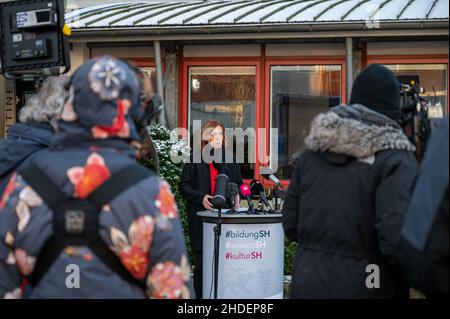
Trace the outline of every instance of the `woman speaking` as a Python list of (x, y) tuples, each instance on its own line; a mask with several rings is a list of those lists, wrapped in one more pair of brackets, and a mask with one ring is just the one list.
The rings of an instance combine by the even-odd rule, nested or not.
[[(194, 286), (197, 299), (202, 299), (202, 293), (203, 231), (201, 218), (197, 216), (197, 212), (212, 209), (212, 201), (215, 185), (215, 180), (219, 173), (225, 173), (228, 177), (230, 183), (236, 183), (238, 186), (242, 184), (242, 179), (239, 165), (235, 163), (226, 163), (223, 160), (221, 165), (213, 162), (209, 163), (202, 158), (201, 163), (193, 163), (192, 157), (190, 163), (186, 163), (183, 170), (181, 178), (181, 193), (187, 201), (187, 212), (190, 238), (193, 252), (195, 257), (194, 264)], [(220, 151), (224, 156), (226, 143), (224, 125), (217, 121), (209, 121), (203, 125), (201, 132), (201, 145), (202, 155), (205, 147), (209, 146), (212, 152)]]

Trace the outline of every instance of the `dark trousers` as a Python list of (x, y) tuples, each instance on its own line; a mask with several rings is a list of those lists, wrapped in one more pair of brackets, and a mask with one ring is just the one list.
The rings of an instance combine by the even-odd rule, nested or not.
[(194, 288), (196, 295), (196, 299), (202, 299), (203, 283), (203, 251), (198, 251), (194, 252), (194, 263), (195, 261), (194, 270), (194, 275), (193, 279), (194, 283)]

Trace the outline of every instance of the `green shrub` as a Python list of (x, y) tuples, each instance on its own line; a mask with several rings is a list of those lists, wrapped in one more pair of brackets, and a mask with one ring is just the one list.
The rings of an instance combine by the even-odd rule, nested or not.
[[(183, 230), (185, 235), (185, 240), (192, 264), (192, 257), (190, 239), (188, 229), (186, 210), (186, 203), (180, 191), (180, 178), (184, 163), (189, 155), (190, 151), (188, 147), (183, 141), (179, 140), (177, 136), (161, 125), (157, 124), (148, 127), (148, 132), (154, 143), (159, 159), (160, 176), (166, 180), (170, 185), (178, 206), (182, 223)], [(142, 161), (145, 166), (151, 169), (155, 170), (155, 163), (153, 159), (146, 159)], [(173, 156), (178, 155), (181, 160), (178, 164), (172, 161), (171, 154)]]
[(293, 263), (295, 259), (295, 256), (297, 247), (296, 243), (291, 241), (287, 239), (285, 239), (284, 248), (284, 275), (288, 275), (292, 274), (293, 268)]

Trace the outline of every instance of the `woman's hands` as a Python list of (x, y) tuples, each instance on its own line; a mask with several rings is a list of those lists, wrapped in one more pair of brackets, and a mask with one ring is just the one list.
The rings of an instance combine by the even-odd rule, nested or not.
[[(205, 209), (209, 210), (213, 210), (212, 202), (213, 196), (209, 195), (205, 195), (202, 203), (205, 208)], [(237, 194), (235, 202), (235, 206), (234, 209), (237, 210), (240, 208), (240, 196), (238, 195)]]
[(209, 195), (205, 195), (203, 199), (203, 206), (208, 210), (213, 210), (212, 203), (213, 196)]

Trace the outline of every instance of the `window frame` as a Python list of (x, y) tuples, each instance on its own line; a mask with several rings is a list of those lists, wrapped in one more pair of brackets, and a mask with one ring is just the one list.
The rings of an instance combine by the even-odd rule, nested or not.
[[(121, 58), (135, 64), (136, 67), (141, 68), (147, 68), (145, 67), (151, 68), (155, 68), (155, 73), (157, 77), (156, 70), (156, 66), (155, 59), (153, 58)], [(164, 80), (164, 76), (165, 68), (164, 63), (162, 63), (163, 80)], [(157, 88), (156, 86), (152, 89), (156, 92), (157, 92)]]
[[(181, 97), (179, 108), (179, 117), (178, 119), (179, 127), (189, 130), (189, 120), (190, 116), (189, 103), (190, 98), (189, 95), (189, 68), (194, 67), (216, 67), (231, 66), (254, 67), (256, 71), (255, 78), (255, 112), (256, 116), (255, 123), (255, 128), (261, 127), (264, 122), (261, 119), (262, 108), (261, 85), (261, 65), (259, 57), (228, 57), (201, 58), (195, 57), (197, 58), (183, 58), (180, 62), (182, 65), (182, 73), (180, 77), (182, 84), (180, 81), (180, 90), (179, 94)], [(258, 161), (255, 164), (255, 168), (253, 174), (253, 179), (259, 179), (258, 173), (260, 165)], [(258, 130), (256, 130), (256, 145), (255, 155), (259, 146), (258, 143)], [(243, 183), (249, 183), (252, 181), (246, 178)]]
[[(129, 61), (133, 63), (138, 67), (155, 67), (156, 69), (156, 64), (154, 58), (122, 58)], [(163, 64), (163, 70), (164, 68), (164, 62)]]
[[(272, 109), (271, 100), (271, 68), (275, 66), (300, 66), (323, 65), (339, 65), (341, 68), (341, 104), (347, 104), (347, 79), (346, 60), (345, 56), (321, 56), (319, 57), (282, 57), (266, 58), (265, 67), (265, 78), (264, 80), (265, 84), (264, 109), (265, 119), (266, 134), (270, 137), (270, 121)], [(266, 188), (274, 188), (275, 184), (270, 181), (264, 180), (262, 185)], [(290, 184), (290, 180), (280, 179), (282, 185), (287, 188)], [(270, 138), (267, 142), (266, 149), (268, 151), (266, 155), (270, 155)]]

